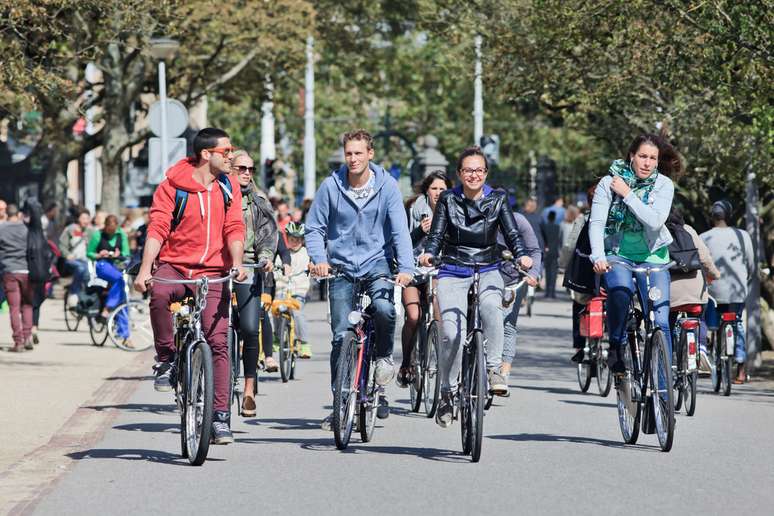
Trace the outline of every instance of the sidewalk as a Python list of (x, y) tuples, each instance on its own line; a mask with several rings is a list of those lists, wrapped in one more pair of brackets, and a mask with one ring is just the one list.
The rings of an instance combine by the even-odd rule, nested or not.
[(77, 414), (79, 408), (97, 398), (105, 402), (125, 394), (137, 383), (130, 381), (138, 375), (150, 375), (153, 356), (152, 350), (140, 353), (129, 353), (118, 349), (108, 340), (103, 348), (93, 347), (86, 322), (82, 321), (77, 332), (67, 332), (64, 321), (62, 298), (47, 300), (42, 307), (39, 335), (40, 343), (34, 350), (21, 353), (6, 352), (12, 343), (9, 317), (7, 313), (0, 314), (0, 412), (4, 417), (0, 429), (0, 513), (4, 512), (3, 504), (24, 495), (19, 492), (43, 485), (45, 478), (63, 466), (56, 464), (56, 455), (46, 454), (46, 449), (70, 445), (66, 439), (84, 440), (93, 434), (111, 414), (101, 413), (95, 418), (85, 418)]

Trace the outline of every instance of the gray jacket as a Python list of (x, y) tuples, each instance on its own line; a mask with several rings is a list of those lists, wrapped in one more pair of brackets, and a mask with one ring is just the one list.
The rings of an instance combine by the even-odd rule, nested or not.
[(709, 286), (709, 293), (718, 304), (742, 303), (746, 301), (756, 265), (750, 236), (746, 231), (733, 227), (716, 227), (700, 235), (709, 250), (721, 276)]
[(28, 272), (27, 251), (27, 244), (28, 228), (22, 221), (16, 222), (6, 222), (0, 223), (0, 269), (3, 273), (22, 272)]
[[(670, 212), (674, 193), (674, 183), (666, 176), (659, 173), (646, 206), (632, 191), (624, 198), (624, 202), (644, 228), (645, 237), (651, 252), (668, 245), (672, 242), (672, 237), (665, 224)], [(594, 262), (605, 258), (608, 253), (615, 254), (619, 247), (622, 236), (621, 232), (605, 237), (605, 228), (614, 193), (610, 190), (613, 177), (609, 175), (599, 181), (594, 194), (589, 226), (589, 235), (591, 247), (591, 257)]]

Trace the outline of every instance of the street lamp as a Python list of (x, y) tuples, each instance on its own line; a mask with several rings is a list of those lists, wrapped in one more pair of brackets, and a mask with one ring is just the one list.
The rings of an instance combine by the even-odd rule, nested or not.
[(151, 55), (160, 62), (158, 63), (159, 85), (159, 92), (161, 107), (161, 156), (162, 174), (165, 173), (168, 167), (168, 141), (167, 118), (167, 105), (166, 82), (165, 61), (172, 59), (177, 52), (180, 46), (178, 41), (168, 38), (154, 38), (150, 40), (150, 47)]

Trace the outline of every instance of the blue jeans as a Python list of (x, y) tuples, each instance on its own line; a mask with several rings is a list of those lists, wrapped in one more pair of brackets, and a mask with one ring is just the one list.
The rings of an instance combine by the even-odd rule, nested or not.
[(512, 364), (515, 357), (517, 336), (518, 336), (518, 329), (517, 324), (521, 305), (527, 293), (529, 287), (525, 284), (515, 292), (515, 298), (511, 307), (506, 310), (504, 321), (504, 336), (502, 358), (502, 363), (508, 364)]
[[(642, 273), (633, 274), (622, 266), (614, 266), (615, 262), (624, 262), (630, 265), (641, 265), (615, 255), (606, 258), (612, 267), (610, 271), (604, 274), (603, 279), (607, 291), (606, 312), (610, 347), (624, 345), (627, 341), (626, 323), (630, 304), (634, 294), (635, 278), (644, 317), (647, 317), (648, 295), (646, 288), (646, 274)], [(667, 356), (671, 358), (672, 354), (671, 331), (669, 319), (670, 282), (671, 278), (668, 271), (650, 273), (650, 287), (656, 287), (662, 291), (662, 298), (654, 303), (655, 317), (655, 324), (663, 331), (667, 344)]]
[(68, 289), (68, 293), (78, 295), (87, 281), (89, 275), (87, 262), (84, 260), (66, 260), (65, 264), (72, 272), (72, 281)]
[[(375, 358), (391, 357), (393, 347), (396, 315), (393, 299), (393, 285), (385, 280), (385, 276), (391, 278), (392, 274), (387, 263), (383, 262), (377, 265), (360, 280), (371, 300), (371, 306), (374, 311), (373, 316), (376, 337), (375, 348)], [(330, 359), (332, 389), (336, 377), (339, 355), (344, 334), (351, 326), (348, 321), (348, 314), (354, 309), (355, 303), (354, 281), (347, 277), (337, 277), (329, 281), (329, 298), (331, 318), (331, 328), (333, 335)]]
[(714, 301), (710, 299), (705, 310), (705, 320), (709, 329), (714, 331), (718, 329), (720, 325), (720, 317), (722, 313), (730, 312), (734, 312), (737, 316), (735, 348), (735, 359), (736, 363), (741, 364), (745, 363), (747, 356), (746, 349), (744, 325), (741, 317), (746, 304), (743, 303), (737, 303), (721, 304), (715, 305)]
[[(108, 282), (108, 293), (105, 302), (105, 307), (110, 311), (125, 301), (124, 290), (125, 286), (122, 274), (109, 260), (98, 260), (96, 263), (96, 273), (99, 278)], [(116, 315), (117, 331), (118, 336), (122, 338), (129, 338), (128, 319), (124, 309)]]

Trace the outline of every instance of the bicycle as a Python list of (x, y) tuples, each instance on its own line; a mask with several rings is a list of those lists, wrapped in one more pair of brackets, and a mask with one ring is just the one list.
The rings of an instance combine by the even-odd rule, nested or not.
[(440, 383), (438, 379), (438, 368), (441, 337), (439, 322), (435, 318), (435, 301), (436, 291), (433, 283), (438, 270), (432, 269), (422, 271), (415, 275), (415, 282), (419, 284), (426, 283), (426, 295), (420, 295), (420, 307), (422, 318), (418, 325), (411, 353), (410, 361), (413, 378), (409, 385), (410, 402), (412, 412), (418, 412), (424, 407), (425, 413), (428, 418), (432, 418), (435, 414), (440, 394)]
[(83, 286), (85, 294), (79, 297), (78, 303), (74, 306), (68, 305), (67, 295), (64, 296), (64, 312), (66, 328), (70, 331), (77, 331), (81, 320), (85, 318), (88, 324), (90, 337), (94, 346), (103, 347), (108, 337), (107, 326), (107, 318), (101, 317), (108, 284), (106, 280), (96, 277), (95, 266), (92, 261), (88, 261), (89, 281)]
[[(150, 320), (150, 309), (147, 296), (131, 299), (130, 294), (130, 281), (129, 276), (135, 275), (139, 268), (139, 262), (130, 269), (122, 268), (122, 274), (124, 285), (124, 302), (112, 309), (107, 319), (107, 333), (116, 347), (125, 351), (139, 352), (150, 348), (154, 343), (154, 338)], [(119, 335), (120, 318), (125, 318), (130, 338)]]
[(703, 311), (703, 306), (698, 304), (688, 304), (669, 308), (671, 312), (677, 314), (672, 332), (673, 338), (673, 366), (674, 378), (673, 397), (675, 401), (675, 411), (680, 411), (684, 401), (685, 405), (686, 415), (693, 416), (696, 408), (696, 393), (698, 377), (697, 359), (698, 351), (698, 337), (700, 322), (699, 318)]
[(597, 384), (600, 396), (605, 397), (609, 394), (612, 382), (612, 375), (607, 363), (608, 347), (604, 345), (605, 329), (605, 304), (606, 296), (603, 294), (592, 298), (587, 302), (585, 310), (581, 315), (580, 324), (580, 335), (586, 338), (586, 345), (584, 349), (584, 359), (577, 366), (577, 378), (582, 393), (588, 392), (592, 378), (596, 377)]
[[(627, 345), (622, 346), (623, 360), (626, 367), (625, 372), (615, 377), (619, 423), (625, 444), (635, 444), (638, 438), (641, 418), (643, 433), (656, 433), (662, 451), (667, 452), (671, 450), (673, 441), (675, 424), (671, 359), (667, 351), (667, 341), (662, 330), (655, 325), (654, 303), (661, 299), (662, 293), (658, 288), (650, 286), (650, 274), (667, 270), (673, 266), (674, 262), (658, 266), (646, 265), (632, 266), (623, 262), (610, 262), (610, 266), (621, 266), (635, 274), (645, 274), (647, 300), (640, 299), (641, 306), (645, 306), (648, 314), (647, 319), (634, 307), (634, 296), (629, 307), (629, 313), (627, 319)], [(644, 320), (645, 337), (643, 338), (640, 328)], [(641, 407), (644, 401), (647, 407)]]
[(278, 342), (278, 359), (281, 378), (283, 383), (295, 378), (295, 372), (300, 346), (299, 342), (296, 337), (294, 312), (301, 309), (301, 302), (289, 295), (292, 278), (288, 277), (288, 284), (282, 292), (278, 291), (271, 303), (270, 308), (274, 321), (275, 335)]
[(196, 279), (188, 279), (178, 280), (153, 277), (153, 282), (184, 285), (196, 285), (194, 296), (169, 304), (173, 319), (174, 339), (176, 351), (172, 375), (176, 402), (181, 414), (181, 454), (193, 465), (200, 465), (206, 460), (210, 442), (213, 414), (214, 390), (212, 351), (203, 334), (201, 318), (207, 303), (206, 297), (208, 292), (209, 285), (222, 283), (233, 280), (234, 272), (226, 276), (218, 278), (203, 277)]
[(736, 342), (738, 338), (737, 331), (737, 326), (739, 319), (735, 311), (721, 312), (719, 327), (708, 328), (708, 349), (712, 383), (714, 393), (722, 392), (723, 396), (730, 396), (734, 363)]
[[(371, 442), (374, 431), (379, 399), (379, 388), (374, 375), (376, 359), (375, 354), (375, 332), (372, 306), (365, 287), (365, 281), (373, 281), (380, 278), (353, 278), (353, 294), (356, 301), (354, 308), (347, 317), (350, 327), (344, 335), (338, 360), (338, 367), (333, 387), (334, 395), (332, 428), (336, 447), (341, 450), (346, 449), (350, 441), (355, 415), (358, 415), (358, 428), (363, 442)], [(327, 280), (347, 276), (343, 273), (332, 271), (330, 275), (316, 280)], [(396, 285), (396, 281), (383, 277), (390, 283)]]

